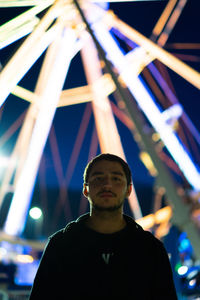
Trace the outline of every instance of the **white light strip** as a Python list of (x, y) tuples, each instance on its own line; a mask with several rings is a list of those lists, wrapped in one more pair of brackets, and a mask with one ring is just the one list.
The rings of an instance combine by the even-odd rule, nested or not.
[(54, 38), (54, 34), (56, 34), (56, 24), (50, 28), (46, 33), (46, 31), (55, 19), (57, 17), (58, 11), (61, 7), (60, 6), (60, 1), (53, 6), (49, 9), (33, 32), (26, 38), (24, 42), (21, 46), (16, 52), (0, 73), (0, 107), (7, 97), (24, 75), (38, 58), (46, 48), (51, 41), (51, 38)]
[(43, 1), (35, 0), (22, 0), (18, 1), (14, 0), (0, 0), (0, 7), (21, 7), (38, 5), (38, 2), (43, 3), (41, 2), (46, 3), (49, 5), (55, 1), (56, 0), (41, 0)]
[(35, 26), (38, 24), (39, 20), (38, 18), (34, 18), (28, 22), (17, 29), (12, 31), (13, 32), (8, 32), (8, 34), (4, 37), (2, 38), (0, 34), (0, 41), (1, 39), (0, 45), (0, 49), (2, 49), (7, 46), (18, 40), (23, 37), (32, 32)]
[[(43, 89), (41, 95), (41, 102), (40, 109), (33, 131), (26, 160), (18, 181), (9, 212), (5, 223), (4, 230), (7, 234), (15, 235), (19, 235), (22, 233), (25, 223), (25, 221), (30, 204), (32, 192), (38, 168), (39, 164), (52, 122), (62, 88), (74, 50), (74, 45), (76, 40), (76, 36), (72, 30), (67, 30), (62, 37), (62, 41), (59, 47), (53, 49), (53, 56), (56, 59), (52, 62), (51, 71), (46, 78), (42, 79), (42, 83), (46, 80), (46, 85)], [(50, 53), (50, 57), (52, 60), (52, 53)], [(47, 66), (48, 71), (50, 66)]]
[(169, 124), (166, 123), (159, 108), (155, 103), (153, 97), (147, 89), (141, 79), (138, 78), (134, 69), (130, 69), (128, 62), (123, 54), (112, 36), (108, 31), (104, 25), (96, 22), (93, 26), (94, 31), (97, 38), (107, 54), (109, 59), (114, 65), (118, 70), (119, 73), (141, 108), (148, 119), (157, 132), (159, 133), (161, 138), (168, 150), (171, 154), (188, 181), (193, 187), (196, 190), (200, 190), (200, 174), (195, 165), (192, 161), (189, 155)]
[[(26, 55), (23, 60), (19, 59), (22, 58), (23, 57), (22, 55), (24, 51), (20, 51), (22, 53), (19, 58), (19, 55), (14, 56), (11, 60), (5, 67), (0, 74), (0, 91), (1, 89), (0, 98), (0, 108), (2, 104), (3, 104), (7, 97), (21, 79), (45, 50), (49, 45), (57, 34), (57, 29), (55, 24), (49, 31), (45, 33), (41, 39), (34, 45), (32, 45), (32, 49), (28, 44), (27, 48)], [(30, 52), (27, 51), (29, 50)]]
[(9, 32), (18, 28), (24, 24), (31, 21), (36, 15), (48, 7), (50, 4), (49, 2), (45, 1), (46, 2), (41, 2), (36, 6), (26, 11), (19, 15), (7, 22), (0, 26), (0, 34), (1, 38)]
[(162, 113), (162, 117), (164, 118), (165, 122), (169, 122), (168, 123), (174, 120), (175, 121), (177, 121), (179, 117), (180, 118), (183, 113), (183, 109), (181, 105), (177, 103), (178, 104), (175, 104), (170, 107), (164, 111)]

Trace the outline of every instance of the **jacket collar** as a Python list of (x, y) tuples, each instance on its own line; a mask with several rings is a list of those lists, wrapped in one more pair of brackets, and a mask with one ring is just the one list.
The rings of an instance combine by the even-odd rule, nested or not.
[[(78, 227), (73, 225), (80, 225), (84, 223), (86, 219), (88, 219), (90, 214), (89, 213), (85, 213), (87, 214), (84, 214), (79, 217), (74, 221), (71, 222), (67, 224), (65, 228), (64, 227), (63, 232), (69, 231), (72, 227)], [(130, 227), (132, 229), (137, 230), (141, 230), (139, 231), (143, 230), (141, 226), (136, 223), (133, 218), (125, 214), (123, 214), (124, 217), (129, 228)]]
[[(128, 226), (129, 226), (129, 225), (134, 227), (138, 229), (142, 229), (143, 230), (141, 226), (135, 222), (135, 220), (131, 217), (125, 214), (123, 214), (123, 216)], [(89, 219), (89, 215), (91, 214), (87, 213), (82, 215), (78, 218), (77, 218), (75, 222), (77, 223), (81, 223), (85, 221), (88, 217)]]

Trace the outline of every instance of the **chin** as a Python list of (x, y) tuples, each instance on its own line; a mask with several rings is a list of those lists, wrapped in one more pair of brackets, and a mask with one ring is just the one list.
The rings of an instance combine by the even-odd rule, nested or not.
[(117, 211), (118, 210), (122, 207), (123, 203), (121, 203), (118, 205), (109, 206), (95, 205), (93, 203), (93, 207), (96, 211), (109, 212)]

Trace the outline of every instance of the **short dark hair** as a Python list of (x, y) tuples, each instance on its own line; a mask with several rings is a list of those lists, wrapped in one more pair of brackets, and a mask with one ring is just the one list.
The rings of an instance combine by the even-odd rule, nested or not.
[(87, 185), (88, 181), (89, 175), (95, 163), (104, 160), (111, 161), (115, 161), (120, 163), (124, 171), (127, 181), (127, 185), (130, 185), (132, 181), (132, 178), (131, 171), (127, 163), (120, 157), (113, 154), (108, 153), (104, 153), (99, 155), (98, 155), (91, 160), (87, 165), (84, 171), (83, 177), (85, 185), (86, 183)]

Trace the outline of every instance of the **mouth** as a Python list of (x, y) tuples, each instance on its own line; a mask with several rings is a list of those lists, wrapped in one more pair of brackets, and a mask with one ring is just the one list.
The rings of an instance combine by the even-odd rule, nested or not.
[(100, 195), (102, 197), (113, 197), (114, 196), (112, 192), (101, 192)]

